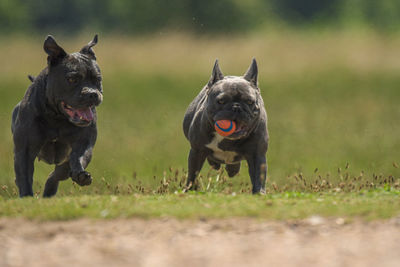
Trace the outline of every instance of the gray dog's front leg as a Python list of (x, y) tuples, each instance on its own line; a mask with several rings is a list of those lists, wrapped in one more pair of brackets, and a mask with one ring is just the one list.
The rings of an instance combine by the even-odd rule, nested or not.
[(191, 189), (193, 189), (194, 182), (204, 163), (206, 158), (206, 154), (202, 151), (196, 150), (192, 148), (190, 151), (188, 161), (188, 177), (187, 181), (186, 190)]
[(74, 182), (81, 186), (90, 185), (92, 181), (92, 179), (91, 174), (85, 171), (85, 169), (88, 165), (91, 159), (93, 146), (92, 145), (86, 146), (81, 147), (83, 146), (76, 145), (76, 146), (72, 148), (72, 151), (70, 155), (70, 159), (71, 177)]
[(248, 164), (249, 168), (249, 172), (253, 188), (252, 189), (252, 193), (255, 194), (265, 194), (265, 185), (267, 174), (267, 166), (266, 159), (265, 155), (253, 155), (247, 159)]

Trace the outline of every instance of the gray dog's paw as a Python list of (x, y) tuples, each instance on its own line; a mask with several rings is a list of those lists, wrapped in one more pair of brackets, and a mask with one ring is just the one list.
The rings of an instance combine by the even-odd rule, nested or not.
[(81, 186), (86, 186), (91, 184), (92, 183), (92, 179), (91, 174), (85, 171), (83, 171), (72, 175), (72, 180), (76, 183)]

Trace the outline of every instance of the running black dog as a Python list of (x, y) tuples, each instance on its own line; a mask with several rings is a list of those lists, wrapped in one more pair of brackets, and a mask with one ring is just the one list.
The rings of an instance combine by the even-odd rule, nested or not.
[(68, 54), (58, 45), (52, 36), (48, 36), (44, 43), (44, 50), (48, 55), (47, 60), (48, 66), (36, 77), (29, 77), (32, 82), (22, 100), (14, 109), (12, 115), (12, 129), (14, 144), (14, 168), (20, 197), (33, 196), (32, 188), (34, 167), (34, 161), (37, 157), (47, 163), (56, 165), (54, 170), (49, 176), (45, 186), (43, 197), (49, 197), (55, 195), (58, 188), (59, 181), (72, 177), (73, 181), (82, 186), (91, 184), (92, 180), (91, 174), (85, 171), (92, 157), (92, 150), (95, 144), (97, 135), (96, 118), (96, 107), (103, 101), (102, 78), (92, 47), (97, 44), (97, 34), (93, 40), (76, 53)]

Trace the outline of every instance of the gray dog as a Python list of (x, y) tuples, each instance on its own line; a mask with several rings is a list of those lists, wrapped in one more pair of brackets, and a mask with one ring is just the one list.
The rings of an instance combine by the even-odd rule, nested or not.
[[(184, 133), (191, 145), (188, 161), (188, 172), (187, 189), (191, 188), (206, 159), (213, 168), (219, 169), (221, 164), (226, 164), (227, 173), (231, 177), (237, 174), (240, 169), (241, 160), (247, 160), (252, 184), (252, 193), (265, 193), (265, 184), (267, 172), (266, 154), (268, 145), (267, 117), (262, 98), (257, 83), (258, 68), (254, 58), (250, 67), (243, 77), (231, 76), (224, 76), (219, 67), (217, 59), (214, 66), (211, 78), (208, 83), (190, 105), (186, 112), (183, 123)], [(217, 120), (230, 120), (236, 123), (236, 130), (232, 135), (225, 137), (218, 135), (213, 127)]]
[(90, 162), (97, 135), (96, 118), (96, 108), (102, 101), (102, 79), (92, 47), (97, 44), (97, 34), (93, 40), (76, 53), (68, 54), (58, 45), (52, 36), (48, 36), (44, 43), (44, 50), (48, 55), (47, 59), (48, 65), (37, 77), (28, 76), (32, 82), (22, 100), (14, 109), (12, 115), (12, 129), (14, 144), (14, 168), (20, 197), (33, 195), (32, 189), (34, 166), (34, 161), (36, 157), (50, 164), (56, 164), (55, 169), (49, 176), (45, 186), (43, 197), (50, 197), (57, 193), (59, 181), (72, 177), (73, 181), (82, 186), (91, 184), (92, 176), (84, 170)]

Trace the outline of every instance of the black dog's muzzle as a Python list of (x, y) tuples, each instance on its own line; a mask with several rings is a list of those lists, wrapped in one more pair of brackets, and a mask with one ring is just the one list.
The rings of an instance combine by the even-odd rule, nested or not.
[(86, 100), (96, 106), (100, 105), (103, 100), (103, 96), (101, 92), (99, 90), (91, 88), (86, 87), (82, 89), (81, 94)]

